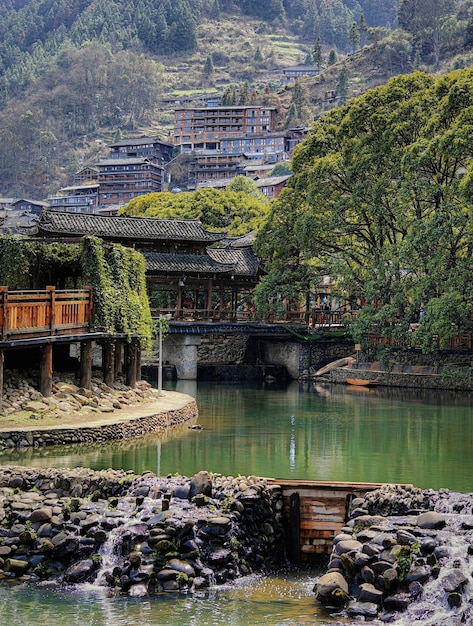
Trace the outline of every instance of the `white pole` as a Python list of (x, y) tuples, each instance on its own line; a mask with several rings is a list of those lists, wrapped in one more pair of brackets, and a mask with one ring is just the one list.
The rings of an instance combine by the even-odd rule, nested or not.
[(159, 356), (158, 373), (158, 396), (163, 396), (162, 389), (162, 361), (163, 357), (162, 342), (162, 316), (160, 313), (159, 320), (159, 328), (158, 351)]

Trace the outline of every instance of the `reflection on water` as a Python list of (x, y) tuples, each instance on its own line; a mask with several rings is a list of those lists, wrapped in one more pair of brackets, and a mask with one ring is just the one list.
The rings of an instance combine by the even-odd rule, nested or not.
[[(227, 475), (250, 474), (303, 479), (412, 483), (421, 487), (446, 487), (458, 491), (473, 492), (473, 429), (472, 398), (470, 394), (390, 389), (358, 390), (340, 385), (332, 386), (294, 383), (283, 389), (267, 384), (252, 386), (195, 383), (181, 380), (175, 388), (196, 397), (200, 413), (197, 420), (203, 430), (192, 430), (185, 424), (160, 433), (128, 441), (62, 447), (5, 451), (0, 454), (0, 464), (21, 464), (48, 467), (78, 467), (131, 469), (138, 473), (149, 469), (161, 475), (176, 472), (189, 475), (204, 469)], [(136, 599), (110, 596), (103, 590), (82, 590), (64, 592), (0, 584), (0, 624), (27, 624), (31, 626), (137, 626), (234, 626), (263, 625), (272, 626), (316, 624), (321, 625), (349, 623), (327, 613), (315, 603), (312, 591), (315, 572), (303, 572), (246, 579), (227, 589), (216, 589), (210, 593), (176, 597), (162, 596)]]
[(96, 469), (116, 468), (140, 472), (150, 470), (158, 474), (179, 473), (189, 476), (203, 469), (226, 475), (246, 474), (299, 479), (408, 483), (427, 488), (446, 487), (456, 491), (471, 492), (473, 469), (473, 419), (471, 394), (385, 388), (361, 390), (342, 385), (301, 385), (294, 383), (285, 388), (267, 384), (255, 386), (230, 385), (179, 381), (175, 389), (195, 395), (199, 409), (198, 423), (203, 430), (194, 430), (185, 424), (167, 431), (124, 442), (6, 451), (0, 454), (0, 463), (63, 467), (87, 466)]
[(254, 576), (248, 577), (231, 586), (215, 589), (211, 592), (185, 595), (163, 595), (137, 599), (110, 595), (102, 589), (82, 589), (63, 591), (55, 591), (18, 586), (0, 585), (0, 623), (14, 626), (21, 623), (30, 626), (82, 626), (86, 625), (107, 626), (196, 626), (302, 625), (315, 624), (321, 625), (351, 623), (346, 620), (338, 620), (316, 603), (312, 590), (316, 571), (308, 571), (287, 573), (276, 576)]

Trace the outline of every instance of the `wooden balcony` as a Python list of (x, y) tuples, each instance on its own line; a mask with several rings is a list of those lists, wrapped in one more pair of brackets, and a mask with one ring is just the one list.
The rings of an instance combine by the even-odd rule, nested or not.
[(63, 335), (74, 335), (88, 333), (91, 319), (93, 300), (92, 288), (72, 290), (57, 290), (53, 287), (48, 287), (44, 290), (10, 291), (4, 286), (0, 286), (0, 341), (12, 341), (21, 339)]

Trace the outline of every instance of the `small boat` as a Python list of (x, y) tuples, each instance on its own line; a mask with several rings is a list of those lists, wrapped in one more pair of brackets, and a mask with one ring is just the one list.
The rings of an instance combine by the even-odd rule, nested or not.
[(351, 385), (363, 387), (373, 387), (378, 385), (379, 381), (375, 380), (359, 379), (351, 378), (347, 378), (346, 381), (347, 385)]

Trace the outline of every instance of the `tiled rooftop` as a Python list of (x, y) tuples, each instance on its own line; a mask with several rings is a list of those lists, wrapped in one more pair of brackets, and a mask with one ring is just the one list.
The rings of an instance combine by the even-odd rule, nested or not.
[(154, 240), (189, 241), (209, 243), (221, 240), (226, 233), (213, 233), (205, 230), (199, 220), (178, 220), (115, 216), (107, 216), (67, 212), (43, 211), (40, 218), (39, 229), (40, 233), (59, 236), (78, 236), (91, 235), (116, 241), (130, 240), (135, 241), (141, 241), (145, 240), (150, 242)]
[(234, 273), (236, 275), (249, 276), (257, 276), (260, 266), (258, 258), (254, 254), (251, 248), (208, 248), (207, 251), (211, 258), (219, 263), (234, 264), (235, 268)]
[(207, 255), (176, 254), (162, 253), (144, 253), (148, 273), (208, 273), (212, 274), (219, 273), (229, 273), (235, 271), (235, 264), (227, 263), (221, 263)]

